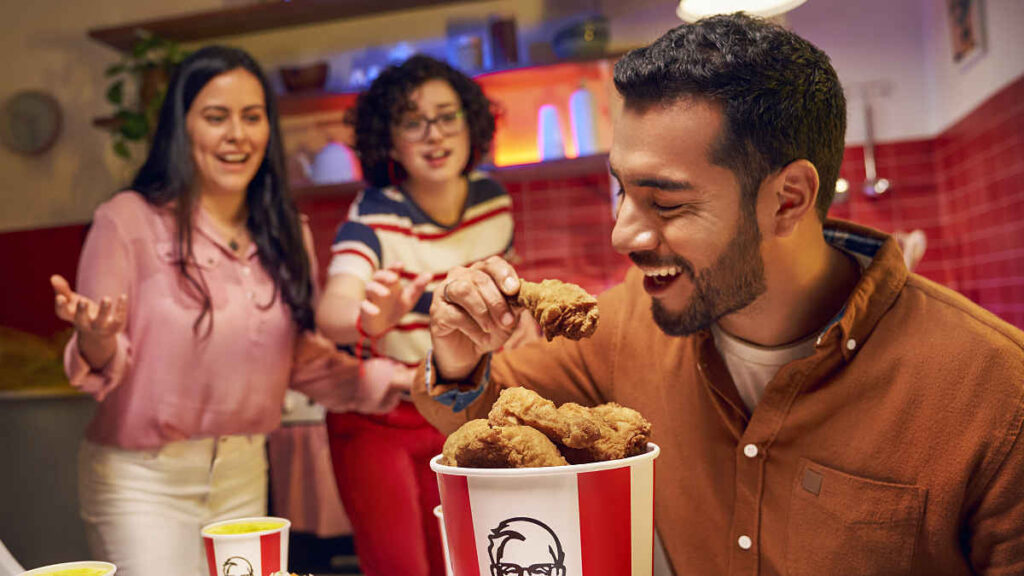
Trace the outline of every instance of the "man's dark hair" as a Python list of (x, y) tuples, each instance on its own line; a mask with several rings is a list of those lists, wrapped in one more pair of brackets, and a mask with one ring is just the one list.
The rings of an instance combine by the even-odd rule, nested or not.
[(446, 63), (424, 55), (416, 55), (401, 63), (384, 69), (367, 90), (359, 95), (355, 109), (356, 150), (359, 156), (365, 180), (375, 187), (384, 187), (398, 182), (391, 182), (392, 176), (400, 180), (407, 176), (405, 169), (396, 163), (392, 175), (388, 170), (389, 153), (393, 146), (391, 128), (405, 112), (415, 109), (410, 101), (411, 94), (427, 81), (435, 79), (446, 81), (458, 95), (470, 137), (470, 157), (462, 172), (467, 175), (490, 151), (495, 129), (495, 123), (491, 103), (485, 96), (480, 86), (467, 76)]
[(726, 123), (712, 151), (712, 162), (732, 170), (740, 181), (744, 197), (753, 204), (763, 178), (798, 159), (808, 159), (817, 169), (820, 183), (815, 211), (823, 221), (832, 201), (843, 155), (846, 124), (846, 104), (841, 85), (827, 55), (809, 42), (775, 23), (741, 13), (704, 18), (696, 23), (678, 26), (650, 45), (627, 53), (615, 66), (614, 81), (628, 108), (638, 109), (694, 98), (720, 104)]

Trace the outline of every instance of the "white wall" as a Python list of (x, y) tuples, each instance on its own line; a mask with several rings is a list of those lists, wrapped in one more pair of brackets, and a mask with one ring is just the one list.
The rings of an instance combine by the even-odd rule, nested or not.
[(0, 101), (4, 101), (14, 93), (26, 89), (44, 90), (53, 94), (63, 107), (63, 131), (52, 150), (42, 155), (31, 157), (17, 155), (0, 147), (0, 230), (46, 226), (86, 220), (99, 199), (109, 194), (119, 181), (127, 177), (124, 165), (109, 153), (109, 138), (91, 125), (91, 118), (105, 114), (103, 70), (116, 58), (114, 52), (86, 38), (86, 28), (102, 24), (150, 17), (209, 4), (209, 0), (183, 0), (158, 6), (126, 0), (98, 2), (62, 2), (55, 0), (37, 0), (30, 2), (5, 2), (0, 30), (0, 53), (4, 54), (4, 71), (0, 78)]
[[(986, 53), (969, 67), (958, 67), (952, 63), (949, 28), (945, 7), (948, 0), (809, 0), (786, 15), (785, 20), (790, 28), (828, 53), (848, 93), (848, 144), (859, 144), (864, 139), (863, 90), (871, 90), (874, 110), (875, 139), (883, 142), (933, 137), (969, 113), (987, 98), (1024, 73), (1024, 0), (984, 0), (984, 16), (988, 45)], [(626, 2), (602, 0), (601, 9), (612, 18), (613, 45), (623, 48), (648, 42), (679, 23), (674, 14), (675, 0), (633, 0)]]
[(982, 4), (986, 49), (980, 58), (962, 66), (953, 63), (949, 20), (942, 0), (923, 0), (923, 19), (926, 23), (925, 48), (926, 66), (932, 73), (929, 86), (930, 128), (933, 133), (939, 133), (968, 114), (994, 93), (1024, 74), (1024, 0), (987, 0)]
[(875, 141), (890, 141), (929, 137), (934, 133), (929, 124), (928, 107), (921, 104), (927, 101), (927, 74), (924, 50), (924, 27), (919, 0), (810, 0), (785, 16), (790, 28), (816, 45), (829, 55), (847, 92), (848, 106), (847, 143), (858, 143), (864, 140), (863, 90), (871, 89), (874, 112)]

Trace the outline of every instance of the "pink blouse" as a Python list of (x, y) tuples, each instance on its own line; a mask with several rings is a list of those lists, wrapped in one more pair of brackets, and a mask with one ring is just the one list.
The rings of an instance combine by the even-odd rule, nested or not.
[[(219, 236), (209, 216), (200, 208), (194, 223), (193, 249), (210, 295), (213, 312), (213, 328), (205, 339), (192, 332), (201, 304), (191, 295), (174, 261), (175, 224), (171, 210), (152, 206), (135, 192), (123, 192), (101, 205), (96, 211), (79, 263), (77, 292), (94, 300), (128, 294), (127, 328), (117, 336), (116, 356), (100, 371), (90, 371), (73, 337), (65, 351), (65, 367), (72, 385), (94, 395), (100, 403), (86, 433), (90, 441), (130, 449), (151, 449), (172, 441), (205, 436), (267, 433), (279, 425), (285, 388), (291, 385), (333, 410), (388, 411), (398, 402), (399, 392), (389, 388), (392, 365), (384, 360), (359, 361), (338, 351), (323, 336), (308, 334), (301, 337), (280, 295), (267, 307), (274, 294), (273, 280), (260, 264), (255, 245), (237, 258)], [(313, 271), (317, 269), (308, 225), (302, 226)]]

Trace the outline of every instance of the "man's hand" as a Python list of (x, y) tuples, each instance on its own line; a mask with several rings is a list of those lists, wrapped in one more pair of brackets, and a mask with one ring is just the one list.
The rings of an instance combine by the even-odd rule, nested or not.
[(501, 348), (516, 328), (518, 316), (505, 299), (519, 291), (519, 279), (513, 267), (500, 257), (495, 256), (468, 267), (454, 269), (437, 289), (430, 310), (430, 325), (434, 362), (441, 376), (454, 380), (466, 377), (473, 369), (484, 354)]

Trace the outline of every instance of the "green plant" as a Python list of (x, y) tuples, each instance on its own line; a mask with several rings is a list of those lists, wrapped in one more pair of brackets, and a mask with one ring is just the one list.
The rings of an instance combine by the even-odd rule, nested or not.
[[(189, 54), (175, 42), (143, 32), (134, 46), (120, 61), (108, 67), (104, 75), (111, 81), (106, 91), (106, 100), (116, 108), (109, 124), (113, 139), (113, 150), (120, 156), (126, 159), (130, 158), (129, 142), (147, 140), (155, 127), (158, 114), (165, 95), (171, 71)], [(129, 98), (126, 89), (129, 84), (138, 88), (138, 98)]]

